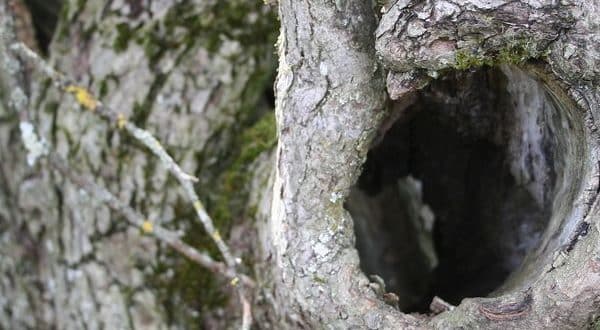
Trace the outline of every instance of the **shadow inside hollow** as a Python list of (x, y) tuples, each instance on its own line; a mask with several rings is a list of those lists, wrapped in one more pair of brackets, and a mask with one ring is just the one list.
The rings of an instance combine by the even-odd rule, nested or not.
[[(507, 78), (499, 68), (484, 68), (475, 72), (456, 72), (439, 79), (417, 95), (415, 102), (405, 109), (380, 142), (369, 153), (363, 172), (346, 205), (353, 217), (362, 269), (367, 275), (377, 274), (385, 280), (388, 291), (395, 292), (400, 297), (400, 308), (405, 312), (426, 312), (434, 294), (456, 305), (465, 297), (486, 296), (500, 286), (511, 272), (518, 268), (528, 251), (537, 244), (550, 216), (552, 191), (555, 179), (552, 166), (553, 141), (542, 134), (547, 130), (543, 125), (544, 108), (527, 113), (527, 118), (520, 112), (522, 107), (509, 92)], [(530, 146), (520, 146), (519, 134), (528, 133), (527, 120), (543, 133), (536, 139), (529, 139)]]

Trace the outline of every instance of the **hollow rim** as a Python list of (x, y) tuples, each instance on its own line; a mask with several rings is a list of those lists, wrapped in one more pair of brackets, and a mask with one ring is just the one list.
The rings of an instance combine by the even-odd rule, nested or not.
[[(413, 99), (408, 108), (403, 104), (393, 110), (381, 126), (392, 129), (375, 141), (360, 176), (345, 206), (353, 217), (362, 270), (367, 274), (375, 273), (386, 279), (387, 288), (398, 294), (401, 307), (415, 299), (418, 291), (426, 297), (432, 295), (422, 290), (435, 290), (434, 294), (450, 299), (496, 295), (511, 288), (526, 287), (541, 264), (555, 248), (568, 246), (567, 238), (553, 233), (568, 227), (573, 199), (573, 191), (581, 186), (581, 166), (572, 160), (581, 159), (585, 148), (583, 141), (583, 117), (574, 108), (559, 104), (538, 79), (513, 66), (501, 66), (446, 74), (430, 84), (437, 87)], [(426, 256), (427, 234), (420, 240), (418, 219), (407, 220), (418, 215), (419, 205), (442, 215), (437, 238), (433, 238), (442, 269), (423, 261)], [(407, 193), (406, 174), (417, 175), (423, 190), (399, 205), (397, 198)], [(491, 240), (484, 250), (477, 250), (483, 244), (465, 243), (455, 250), (453, 246), (471, 238), (464, 230)], [(462, 296), (450, 279), (458, 280), (470, 273), (472, 277)], [(479, 193), (486, 194), (486, 186), (490, 189), (491, 197), (470, 203), (475, 196), (464, 189), (484, 189)], [(394, 194), (395, 180), (401, 180), (405, 193)], [(436, 150), (428, 151), (420, 140), (429, 135), (437, 142), (423, 142)], [(480, 271), (474, 272), (452, 266), (457, 262)], [(497, 185), (504, 193), (494, 193), (494, 187), (482, 185), (481, 181)], [(461, 185), (467, 172), (471, 178), (469, 188)], [(488, 220), (501, 231), (490, 235)], [(466, 227), (463, 219), (468, 213), (472, 224)], [(495, 167), (483, 160), (479, 157), (494, 161)], [(465, 79), (465, 87), (454, 87)], [(449, 186), (458, 188), (459, 198)], [(485, 91), (480, 88), (482, 83), (486, 85)], [(463, 226), (458, 232), (455, 225)], [(450, 229), (454, 234), (445, 234)], [(458, 234), (463, 238), (452, 238)]]
[[(544, 86), (558, 110), (572, 114), (581, 125), (582, 133), (575, 142), (581, 147), (580, 158), (568, 160), (576, 168), (580, 166), (575, 179), (582, 183), (570, 200), (568, 218), (555, 217), (556, 211), (552, 211), (553, 217), (545, 230), (544, 236), (537, 250), (531, 251), (519, 272), (527, 272), (527, 267), (537, 269), (537, 273), (514, 284), (499, 297), (480, 299), (489, 302), (485, 305), (480, 305), (477, 309), (487, 320), (496, 321), (519, 317), (519, 308), (512, 308), (519, 305), (524, 313), (532, 309), (536, 310), (538, 319), (545, 313), (543, 303), (539, 298), (549, 294), (557, 283), (564, 283), (565, 288), (564, 292), (570, 292), (574, 297), (589, 289), (586, 287), (598, 279), (593, 277), (585, 278), (587, 274), (575, 270), (580, 265), (589, 265), (587, 253), (594, 244), (594, 235), (588, 235), (587, 226), (594, 221), (593, 216), (599, 211), (593, 207), (598, 201), (598, 139), (594, 138), (595, 126), (589, 119), (591, 108), (583, 107), (573, 100), (578, 98), (576, 91), (560, 81), (544, 63), (530, 63), (520, 68), (527, 74), (540, 81)], [(572, 259), (568, 266), (563, 268), (567, 258)], [(573, 307), (563, 306), (564, 310), (573, 311)], [(581, 243), (587, 234), (586, 242)], [(559, 238), (552, 238), (557, 233)], [(437, 319), (444, 319), (443, 314)]]
[[(560, 82), (542, 63), (528, 63), (517, 68), (527, 75), (540, 82), (557, 110), (567, 112), (580, 126), (581, 134), (576, 136), (576, 146), (580, 147), (576, 158), (567, 160), (573, 168), (579, 168), (570, 175), (575, 175), (574, 180), (581, 183), (574, 185), (579, 187), (573, 196), (569, 199), (567, 217), (555, 217), (553, 209), (550, 221), (544, 230), (542, 240), (537, 247), (529, 251), (522, 265), (512, 272), (501, 288), (503, 293), (493, 297), (471, 297), (463, 299), (459, 306), (450, 308), (443, 313), (429, 316), (430, 324), (439, 326), (445, 322), (453, 319), (455, 314), (469, 310), (484, 316), (489, 321), (509, 320), (523, 317), (532, 307), (533, 299), (545, 282), (555, 282), (556, 274), (552, 273), (564, 264), (570, 253), (586, 235), (592, 222), (590, 218), (595, 214), (593, 207), (597, 203), (598, 191), (597, 178), (599, 174), (596, 157), (599, 144), (593, 139), (595, 128), (586, 118), (590, 111), (574, 101), (573, 89)], [(430, 85), (431, 79), (425, 83), (416, 79), (404, 83), (412, 87), (405, 90), (404, 95), (397, 101), (402, 102), (411, 97), (415, 91)], [(509, 287), (504, 286), (516, 274), (527, 272), (536, 269), (531, 275), (512, 282)], [(576, 274), (560, 274), (561, 279), (575, 279)], [(568, 130), (566, 134), (574, 133)], [(558, 198), (555, 193), (554, 199)]]

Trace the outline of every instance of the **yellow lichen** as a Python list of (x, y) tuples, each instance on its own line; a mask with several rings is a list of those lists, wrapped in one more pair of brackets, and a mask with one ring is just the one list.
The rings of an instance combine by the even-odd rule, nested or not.
[(125, 126), (127, 122), (127, 120), (123, 114), (119, 113), (117, 116), (117, 128), (119, 129), (123, 129)]
[(77, 102), (83, 107), (88, 110), (93, 111), (96, 109), (99, 103), (90, 92), (86, 89), (82, 87), (73, 85), (69, 85), (65, 87), (65, 91), (69, 93), (73, 94)]
[(144, 233), (152, 233), (153, 231), (153, 224), (149, 220), (145, 220), (142, 225), (142, 229)]
[(203, 204), (198, 200), (193, 203), (194, 208), (199, 211), (204, 209)]

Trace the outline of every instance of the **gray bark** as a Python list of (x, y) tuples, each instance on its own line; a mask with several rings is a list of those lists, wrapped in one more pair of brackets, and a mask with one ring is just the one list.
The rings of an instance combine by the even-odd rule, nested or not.
[(376, 21), (369, 2), (357, 1), (323, 3), (308, 1), (283, 1), (279, 6), (282, 27), (279, 42), (279, 73), (276, 85), (277, 98), (276, 107), (279, 136), (271, 215), (269, 226), (271, 247), (278, 286), (276, 299), (287, 306), (283, 311), (291, 324), (340, 328), (351, 328), (355, 326), (384, 327), (402, 327), (417, 319), (393, 311), (368, 288), (368, 281), (358, 267), (358, 256), (355, 249), (351, 218), (342, 206), (348, 190), (359, 173), (371, 140), (383, 114), (384, 97), (383, 72), (375, 61), (373, 35)]
[[(65, 1), (57, 30), (50, 48), (50, 60), (58, 69), (88, 88), (106, 104), (154, 134), (186, 171), (201, 178), (196, 188), (223, 234), (238, 233), (235, 247), (236, 255), (247, 261), (253, 256), (248, 244), (252, 231), (245, 203), (254, 161), (259, 154), (273, 147), (273, 120), (264, 97), (273, 71), (274, 14), (259, 1), (235, 1), (223, 4), (219, 1)], [(228, 284), (126, 224), (120, 216), (94, 200), (67, 180), (43, 164), (28, 169), (18, 133), (18, 118), (2, 106), (0, 135), (0, 213), (1, 235), (0, 328), (29, 328), (88, 329), (222, 327), (238, 323), (239, 311), (236, 298), (231, 300), (232, 310), (228, 309)], [(111, 127), (93, 114), (80, 109), (71, 97), (58, 92), (37, 72), (30, 79), (31, 113), (42, 136), (80, 173), (85, 173), (151, 220), (181, 233), (189, 244), (218, 256), (208, 235), (203, 232), (177, 183), (151, 154), (115, 127)]]
[[(49, 52), (52, 63), (101, 97), (102, 101), (155, 134), (185, 170), (201, 178), (196, 187), (235, 253), (251, 266), (241, 269), (254, 275), (258, 284), (253, 305), (256, 325), (261, 328), (409, 329), (414, 328), (582, 328), (593, 323), (600, 309), (600, 253), (598, 140), (597, 121), (599, 108), (596, 1), (391, 1), (379, 18), (370, 1), (279, 0), (281, 28), (278, 44), (279, 68), (275, 86), (278, 147), (273, 154), (273, 121), (263, 94), (272, 73), (273, 42), (268, 36), (275, 28), (269, 8), (251, 1), (158, 1), (67, 1)], [(386, 233), (374, 224), (384, 221), (370, 213), (374, 205), (386, 206), (399, 200), (421, 208), (421, 193), (386, 192), (371, 199), (353, 190), (368, 152), (385, 138), (385, 133), (424, 97), (431, 97), (430, 103), (448, 104), (457, 101), (444, 88), (456, 74), (465, 86), (478, 82), (472, 73), (484, 66), (500, 67), (503, 103), (512, 105), (509, 118), (478, 121), (485, 109), (459, 113), (458, 125), (494, 140), (489, 132), (497, 125), (509, 138), (493, 142), (506, 147), (511, 172), (533, 204), (548, 211), (544, 231), (507, 231), (498, 235), (534, 246), (504, 284), (488, 297), (465, 298), (457, 307), (425, 314), (407, 314), (395, 309), (364, 273), (365, 251), (356, 251), (355, 238), (378, 243), (369, 250), (372, 260), (383, 253)], [(27, 168), (14, 116), (5, 103), (0, 110), (0, 246), (0, 328), (221, 328), (236, 324), (239, 310), (235, 300), (226, 303), (227, 285), (133, 228), (120, 224), (119, 217), (43, 164)], [(182, 233), (188, 243), (215, 252), (167, 171), (146, 152), (118, 130), (81, 111), (72, 99), (57, 92), (38, 75), (28, 72), (32, 114), (43, 136), (79, 171), (84, 172), (151, 219)], [(481, 106), (483, 101), (468, 99), (477, 92), (465, 87), (456, 104)], [(516, 263), (526, 254), (505, 242), (500, 248)], [(520, 210), (505, 213), (516, 227)], [(416, 220), (409, 213), (404, 224)]]
[[(382, 72), (375, 61), (371, 33), (376, 25), (370, 6), (359, 1), (326, 2), (282, 0), (280, 4), (281, 28), (276, 108), (279, 134), (270, 227), (275, 275), (282, 287), (278, 301), (285, 307), (289, 320), (311, 327), (357, 328), (582, 328), (594, 320), (600, 305), (599, 243), (597, 190), (598, 186), (597, 87), (598, 67), (593, 43), (598, 37), (594, 23), (597, 2), (482, 1), (392, 1), (375, 32), (377, 54), (388, 70), (387, 87), (391, 97), (403, 102), (450, 70), (472, 69), (485, 65), (501, 65), (509, 81), (507, 87), (516, 102), (517, 121), (512, 163), (517, 173), (537, 176), (538, 180), (523, 182), (524, 186), (535, 195), (551, 194), (551, 217), (539, 244), (507, 283), (493, 297), (464, 299), (460, 305), (439, 315), (417, 316), (403, 314), (382, 303), (369, 288), (369, 282), (360, 271), (351, 228), (352, 220), (343, 206), (378, 127), (390, 127), (383, 121)], [(536, 141), (519, 140), (525, 130), (542, 131), (554, 126), (556, 145), (554, 153), (560, 157), (552, 166), (558, 177), (554, 190), (544, 191), (544, 164), (519, 164), (518, 159), (535, 153)], [(533, 105), (518, 100), (536, 99), (536, 95), (542, 95), (537, 105), (552, 104), (561, 117), (554, 123), (535, 122), (545, 114), (520, 115)], [(519, 71), (506, 64), (521, 66)]]

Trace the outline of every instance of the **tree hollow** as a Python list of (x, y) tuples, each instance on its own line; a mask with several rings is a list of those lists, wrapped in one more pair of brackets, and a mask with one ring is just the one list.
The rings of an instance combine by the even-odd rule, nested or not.
[(435, 80), (422, 90), (394, 104), (390, 117), (384, 124), (381, 136), (370, 150), (362, 173), (345, 204), (354, 219), (356, 242), (362, 269), (367, 275), (376, 274), (384, 279), (388, 290), (398, 295), (400, 308), (405, 312), (426, 312), (433, 296), (437, 296), (457, 305), (463, 298), (497, 295), (524, 285), (541, 271), (542, 261), (548, 261), (556, 251), (569, 243), (564, 233), (574, 219), (572, 205), (581, 182), (582, 165), (576, 160), (581, 159), (585, 148), (582, 120), (577, 112), (559, 100), (554, 91), (532, 76), (515, 67), (504, 66), (450, 72)]

